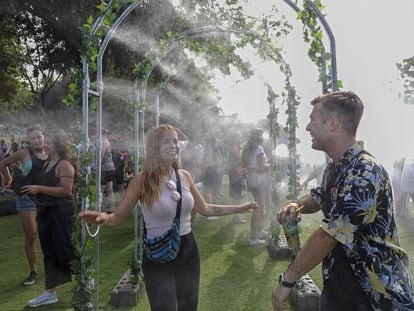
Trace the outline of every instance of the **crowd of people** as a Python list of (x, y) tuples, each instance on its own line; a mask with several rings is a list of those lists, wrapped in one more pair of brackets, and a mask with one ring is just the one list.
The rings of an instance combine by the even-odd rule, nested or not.
[[(247, 223), (239, 214), (251, 212), (249, 246), (266, 245), (263, 214), (270, 185), (270, 168), (263, 137), (263, 130), (257, 128), (250, 131), (244, 145), (242, 133), (231, 133), (229, 143), (223, 148), (213, 133), (208, 133), (202, 145), (195, 145), (182, 152), (189, 143), (180, 140), (181, 132), (173, 126), (164, 124), (147, 132), (145, 157), (142, 170), (130, 179), (125, 191), (126, 175), (130, 166), (128, 145), (119, 137), (104, 129), (101, 143), (101, 192), (106, 195), (105, 211), (88, 210), (77, 213), (79, 220), (109, 227), (116, 227), (129, 216), (132, 208), (139, 202), (144, 218), (145, 248), (142, 265), (147, 296), (153, 311), (186, 311), (197, 310), (200, 280), (200, 256), (196, 238), (193, 233), (194, 217), (198, 213), (206, 217), (233, 215), (233, 223)], [(287, 310), (287, 297), (300, 278), (321, 262), (324, 281), (319, 310), (414, 310), (414, 301), (406, 252), (400, 247), (394, 213), (394, 200), (398, 205), (413, 194), (400, 185), (407, 177), (411, 162), (406, 160), (399, 178), (394, 179), (395, 197), (391, 180), (385, 168), (355, 139), (364, 107), (360, 98), (352, 92), (336, 92), (315, 98), (311, 103), (313, 108), (307, 128), (312, 138), (312, 148), (325, 152), (329, 160), (323, 171), (321, 183), (299, 199), (280, 208), (276, 216), (281, 224), (291, 221), (300, 221), (301, 215), (321, 211), (321, 226), (312, 233), (295, 259), (280, 276), (272, 295), (273, 310)], [(56, 287), (71, 280), (70, 260), (75, 256), (70, 236), (75, 214), (73, 196), (77, 164), (71, 159), (69, 138), (63, 130), (44, 130), (36, 124), (26, 130), (31, 147), (19, 149), (4, 158), (0, 163), (4, 186), (12, 188), (18, 196), (16, 202), (25, 234), (25, 248), (30, 271), (23, 284), (30, 285), (36, 281), (35, 239), (38, 233), (44, 258), (45, 278), (45, 292), (27, 303), (31, 307), (55, 303), (57, 299)], [(149, 249), (150, 241), (164, 241), (174, 230), (178, 231), (178, 250), (170, 258), (157, 261)], [(224, 174), (228, 174), (230, 205), (220, 204), (221, 185)], [(117, 204), (113, 197), (114, 189), (125, 193)], [(243, 203), (246, 190), (250, 192), (254, 201)], [(17, 166), (16, 172), (11, 172), (13, 166)]]
[(12, 137), (17, 135), (18, 136), (24, 136), (25, 134), (25, 128), (21, 126), (16, 126), (15, 124), (5, 123), (0, 126), (0, 136), (3, 137)]
[(15, 136), (10, 136), (10, 143), (8, 144), (5, 140), (4, 138), (0, 139), (0, 161), (14, 153), (18, 150), (22, 148), (26, 148), (28, 146), (28, 142), (24, 140), (21, 140), (20, 143), (16, 140)]

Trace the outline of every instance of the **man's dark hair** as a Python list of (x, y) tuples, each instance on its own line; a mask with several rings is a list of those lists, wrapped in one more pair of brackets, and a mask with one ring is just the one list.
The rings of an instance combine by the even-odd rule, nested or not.
[(342, 122), (343, 128), (348, 134), (356, 136), (357, 129), (363, 114), (364, 107), (363, 103), (359, 97), (354, 93), (350, 91), (339, 91), (319, 96), (312, 100), (311, 105), (315, 105), (321, 103), (326, 114), (327, 119), (329, 116), (336, 115)]

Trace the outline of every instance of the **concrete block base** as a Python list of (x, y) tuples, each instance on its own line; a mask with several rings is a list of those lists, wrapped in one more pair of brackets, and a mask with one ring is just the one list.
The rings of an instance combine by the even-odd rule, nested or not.
[(269, 257), (273, 260), (280, 260), (289, 259), (293, 257), (292, 249), (288, 247), (287, 241), (285, 236), (283, 235), (279, 235), (279, 241), (277, 245), (270, 241), (269, 242), (267, 246), (268, 254), (269, 252)]
[(319, 304), (321, 292), (320, 290), (309, 276), (307, 274), (302, 277), (298, 283), (291, 292), (290, 297), (292, 303), (296, 308), (296, 310), (301, 311), (319, 311)]
[(117, 307), (120, 306), (135, 306), (138, 302), (140, 285), (137, 285), (129, 283), (129, 279), (130, 271), (128, 270), (119, 281), (113, 289), (111, 293), (110, 304)]

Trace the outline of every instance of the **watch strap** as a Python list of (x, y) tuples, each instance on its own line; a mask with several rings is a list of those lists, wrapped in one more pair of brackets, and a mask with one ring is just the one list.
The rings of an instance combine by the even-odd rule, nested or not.
[(287, 282), (284, 276), (284, 273), (281, 273), (279, 277), (279, 284), (287, 288), (292, 288), (296, 285), (296, 281), (292, 283), (291, 282)]

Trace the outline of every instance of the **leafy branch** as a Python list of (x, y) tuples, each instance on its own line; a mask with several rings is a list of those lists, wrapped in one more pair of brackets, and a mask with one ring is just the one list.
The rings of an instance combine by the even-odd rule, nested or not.
[[(308, 55), (312, 62), (318, 67), (319, 77), (318, 81), (324, 83), (324, 92), (328, 92), (327, 87), (333, 83), (331, 77), (328, 73), (332, 71), (331, 64), (328, 62), (331, 58), (330, 53), (325, 51), (322, 39), (323, 37), (323, 31), (318, 21), (318, 18), (316, 14), (312, 9), (310, 1), (316, 9), (322, 12), (325, 7), (320, 0), (309, 1), (305, 0), (303, 2), (303, 9), (298, 12), (297, 19), (301, 20), (303, 24), (303, 36), (305, 42), (310, 43), (310, 47), (308, 51)], [(340, 90), (343, 86), (342, 80), (337, 80), (338, 87)]]
[(401, 63), (397, 63), (396, 65), (404, 82), (403, 81), (404, 90), (404, 94), (403, 98), (405, 103), (410, 104), (414, 104), (414, 56), (409, 58), (403, 59)]

